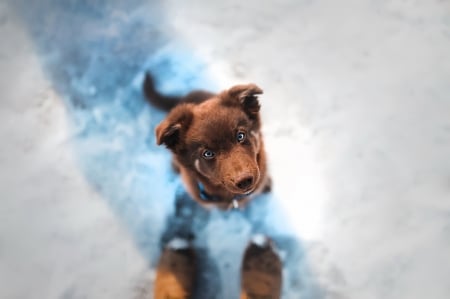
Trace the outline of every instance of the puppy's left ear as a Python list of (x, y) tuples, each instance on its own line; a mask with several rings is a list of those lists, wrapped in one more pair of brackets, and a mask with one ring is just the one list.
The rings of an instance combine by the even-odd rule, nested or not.
[(263, 94), (263, 90), (256, 85), (252, 83), (244, 85), (238, 85), (234, 86), (228, 90), (228, 94), (233, 98), (237, 99), (242, 106), (244, 110), (251, 116), (256, 116), (260, 109), (260, 104), (257, 96)]

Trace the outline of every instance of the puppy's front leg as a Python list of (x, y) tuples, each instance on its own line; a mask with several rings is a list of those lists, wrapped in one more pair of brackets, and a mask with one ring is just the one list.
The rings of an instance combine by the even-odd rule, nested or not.
[(195, 269), (195, 253), (194, 251), (186, 240), (175, 238), (168, 245), (164, 250), (159, 261), (154, 287), (154, 299), (188, 299), (192, 298), (194, 285)]
[(241, 294), (240, 299), (279, 299), (281, 296), (282, 272), (282, 264), (280, 259), (275, 250), (271, 240), (265, 236), (261, 235), (256, 235), (248, 246), (245, 252), (242, 264), (241, 275)]

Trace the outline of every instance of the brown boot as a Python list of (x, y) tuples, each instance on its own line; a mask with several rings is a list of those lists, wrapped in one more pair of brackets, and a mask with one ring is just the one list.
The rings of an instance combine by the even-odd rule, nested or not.
[(275, 252), (271, 240), (263, 235), (256, 235), (248, 246), (244, 255), (241, 273), (241, 299), (278, 299), (281, 297), (282, 267), (281, 260)]
[(176, 238), (169, 242), (169, 243), (161, 255), (158, 266), (154, 286), (154, 299), (188, 299), (192, 297), (194, 284), (195, 272), (195, 255), (194, 251), (188, 242), (183, 239)]

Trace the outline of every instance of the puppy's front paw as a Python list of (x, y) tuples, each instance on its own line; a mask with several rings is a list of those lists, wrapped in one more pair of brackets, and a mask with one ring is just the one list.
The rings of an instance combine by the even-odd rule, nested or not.
[(242, 264), (241, 274), (242, 278), (241, 283), (241, 299), (279, 299), (281, 295), (282, 267), (281, 261), (274, 249), (274, 245), (270, 239), (263, 235), (255, 235), (245, 252)]
[(154, 299), (186, 299), (191, 298), (193, 292), (195, 272), (195, 253), (188, 240), (177, 238), (173, 238), (168, 244), (162, 253), (159, 262), (157, 270), (156, 279), (154, 285)]

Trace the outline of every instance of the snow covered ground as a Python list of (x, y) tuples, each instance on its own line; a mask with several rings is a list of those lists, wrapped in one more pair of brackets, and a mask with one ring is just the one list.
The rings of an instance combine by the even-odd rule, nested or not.
[[(258, 229), (253, 223), (261, 217), (265, 232), (274, 234), (285, 262), (284, 298), (343, 298), (442, 299), (450, 297), (450, 109), (450, 1), (379, 1), (229, 1), (166, 1), (159, 3), (110, 1), (106, 7), (97, 1), (82, 3), (45, 0), (38, 4), (0, 4), (1, 127), (0, 169), (0, 298), (134, 298), (151, 291), (152, 271), (180, 183), (170, 172), (168, 153), (154, 145), (152, 130), (163, 115), (145, 105), (138, 91), (144, 69), (157, 70), (164, 90), (175, 93), (193, 87), (225, 88), (238, 82), (255, 82), (265, 90), (262, 102), (265, 135), (274, 181), (274, 195), (268, 200), (254, 205), (246, 216), (212, 213), (201, 230), (199, 247), (211, 247), (210, 258), (236, 263), (248, 237)], [(239, 282), (228, 279), (238, 267), (223, 270), (219, 264), (216, 298), (231, 299)], [(220, 288), (221, 281), (232, 285)]]

